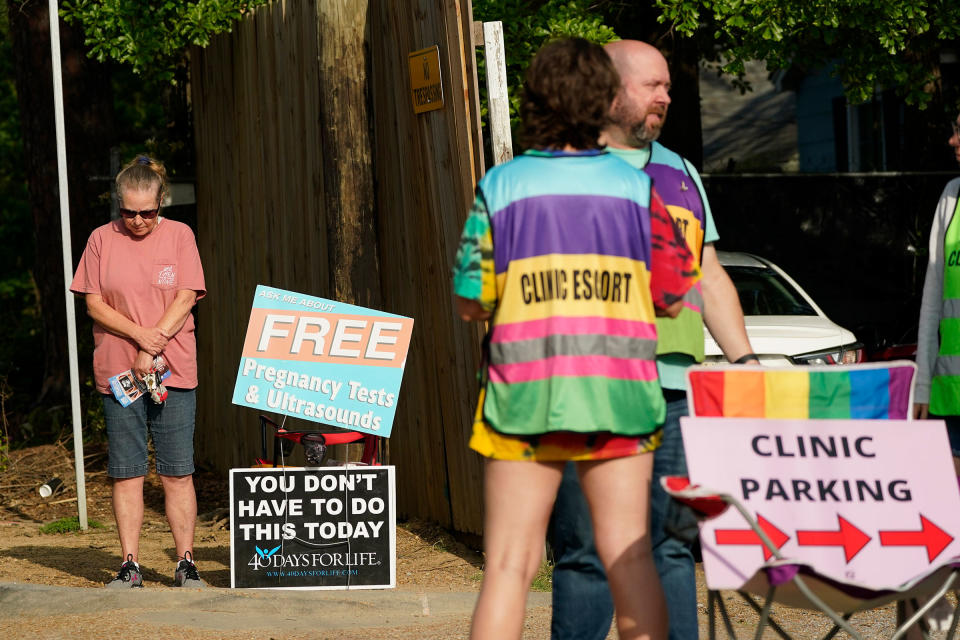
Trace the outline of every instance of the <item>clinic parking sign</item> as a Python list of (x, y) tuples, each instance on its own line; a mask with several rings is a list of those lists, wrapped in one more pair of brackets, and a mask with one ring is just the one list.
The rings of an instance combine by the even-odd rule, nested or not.
[[(682, 418), (681, 425), (691, 481), (716, 492), (730, 494), (744, 505), (785, 559), (814, 567), (822, 575), (844, 582), (891, 590), (960, 556), (960, 498), (944, 422), (932, 420), (799, 420), (740, 418)], [(734, 508), (701, 524), (700, 538), (708, 587), (712, 589), (739, 589), (773, 555)]]

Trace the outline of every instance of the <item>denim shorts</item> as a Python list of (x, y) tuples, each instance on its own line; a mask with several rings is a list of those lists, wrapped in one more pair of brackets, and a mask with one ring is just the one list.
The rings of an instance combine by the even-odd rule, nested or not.
[(953, 456), (960, 458), (960, 416), (938, 416), (930, 414), (931, 418), (944, 420), (946, 424), (948, 437)]
[(168, 399), (160, 406), (147, 397), (143, 397), (123, 408), (113, 395), (102, 395), (108, 443), (108, 475), (113, 478), (133, 478), (147, 475), (148, 463), (148, 450), (147, 446), (148, 430), (152, 438), (156, 456), (156, 470), (158, 474), (169, 476), (180, 476), (191, 475), (194, 471), (194, 448), (193, 444), (196, 407), (196, 389), (168, 389)]

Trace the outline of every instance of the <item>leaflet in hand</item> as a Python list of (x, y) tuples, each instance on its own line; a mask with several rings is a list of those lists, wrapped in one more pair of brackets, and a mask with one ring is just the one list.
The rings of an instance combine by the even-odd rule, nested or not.
[[(148, 391), (144, 381), (133, 373), (132, 368), (109, 378), (108, 383), (117, 401), (124, 407), (128, 406), (137, 400)], [(154, 358), (153, 366), (160, 381), (166, 379), (171, 373), (162, 355)]]

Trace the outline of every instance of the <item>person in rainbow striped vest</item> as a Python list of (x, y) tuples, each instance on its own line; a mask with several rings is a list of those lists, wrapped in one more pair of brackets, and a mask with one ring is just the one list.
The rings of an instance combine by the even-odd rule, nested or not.
[[(929, 244), (929, 255), (922, 297), (919, 323), (914, 415), (916, 419), (937, 418), (945, 420), (955, 466), (960, 476), (960, 214), (960, 178), (955, 178), (946, 185), (938, 203), (932, 223)], [(956, 159), (960, 164), (960, 117), (951, 122), (952, 130), (948, 143), (953, 149)]]
[(652, 557), (647, 524), (650, 478), (665, 408), (656, 370), (656, 314), (679, 314), (685, 294), (700, 277), (693, 256), (647, 176), (601, 148), (598, 139), (621, 81), (604, 49), (581, 39), (564, 39), (546, 45), (533, 59), (527, 73), (521, 109), (529, 152), (490, 170), (478, 184), (476, 199), (464, 227), (453, 275), (458, 314), (465, 320), (491, 320), (471, 448), (485, 456), (484, 579), (472, 621), (471, 638), (513, 638), (521, 636), (527, 592), (540, 565), (548, 521), (566, 461), (574, 460), (596, 523), (596, 547), (608, 573), (621, 638), (666, 638), (666, 608)]
[[(683, 311), (675, 318), (657, 318), (657, 368), (667, 408), (661, 447), (655, 453), (651, 499), (651, 531), (653, 554), (669, 607), (669, 636), (671, 640), (696, 640), (698, 635), (695, 563), (690, 543), (697, 533), (695, 519), (660, 488), (660, 477), (687, 474), (679, 418), (687, 414), (685, 369), (704, 359), (704, 322), (730, 362), (758, 364), (749, 342), (736, 289), (718, 260), (713, 244), (719, 238), (698, 173), (686, 159), (656, 142), (666, 118), (669, 104), (670, 75), (666, 60), (656, 48), (642, 42), (621, 39), (605, 46), (624, 83), (610, 111), (613, 123), (603, 131), (608, 150), (650, 176), (702, 269), (702, 280), (685, 295)], [(574, 472), (566, 469), (551, 524), (551, 541), (554, 553), (552, 640), (601, 640), (607, 636), (614, 608), (604, 570), (597, 556), (588, 511)]]

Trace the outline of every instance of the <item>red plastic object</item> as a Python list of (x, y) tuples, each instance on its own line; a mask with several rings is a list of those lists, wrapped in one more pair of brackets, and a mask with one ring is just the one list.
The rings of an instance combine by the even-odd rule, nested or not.
[(695, 487), (686, 476), (669, 476), (664, 478), (668, 492), (676, 492), (671, 494), (675, 499), (691, 508), (699, 515), (706, 518), (717, 516), (724, 512), (729, 505), (718, 495), (693, 497), (685, 497), (681, 495), (684, 490)]
[[(327, 446), (357, 442), (363, 439), (364, 445), (360, 463), (371, 465), (379, 465), (378, 456), (378, 436), (350, 431), (324, 432), (312, 430), (292, 431), (284, 429), (270, 418), (261, 414), (260, 419), (261, 435), (261, 457), (256, 460), (260, 466), (277, 466), (277, 453), (280, 447), (279, 439), (288, 440), (297, 443), (301, 443), (304, 437), (310, 435), (322, 435), (324, 442)], [(267, 454), (267, 425), (274, 428), (274, 453), (272, 461)]]

